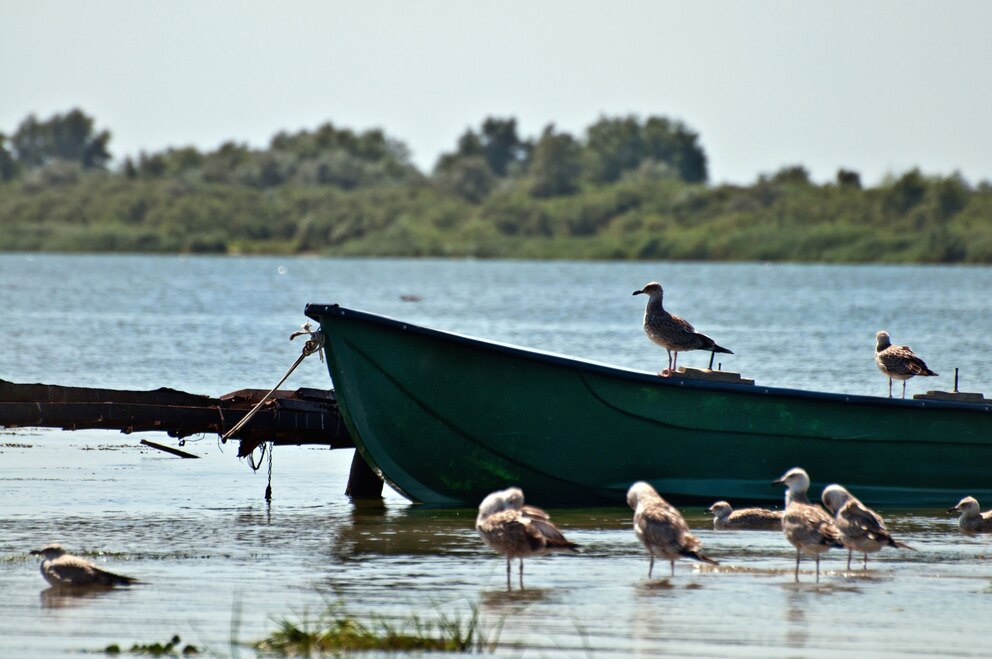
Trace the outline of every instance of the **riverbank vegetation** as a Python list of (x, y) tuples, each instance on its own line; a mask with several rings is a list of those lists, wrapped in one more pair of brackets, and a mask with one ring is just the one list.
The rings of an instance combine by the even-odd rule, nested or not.
[(747, 185), (711, 184), (699, 135), (682, 122), (664, 117), (600, 117), (578, 136), (548, 126), (539, 136), (520, 136), (514, 118), (489, 118), (464, 133), (428, 174), (415, 168), (405, 144), (379, 130), (359, 132), (326, 123), (314, 129), (275, 135), (264, 150), (230, 142), (208, 153), (186, 146), (114, 160), (110, 151), (111, 133), (79, 109), (45, 119), (29, 116), (9, 135), (0, 134), (0, 251), (244, 253), (529, 258), (742, 260), (841, 262), (992, 263), (992, 182), (970, 183), (960, 175), (928, 176), (916, 169), (892, 176), (875, 187), (863, 186), (857, 171), (839, 170), (834, 181), (816, 184), (802, 165), (788, 165)]

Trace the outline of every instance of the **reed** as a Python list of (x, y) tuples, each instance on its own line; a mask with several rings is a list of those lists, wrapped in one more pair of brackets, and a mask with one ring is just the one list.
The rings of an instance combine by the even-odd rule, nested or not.
[(425, 619), (414, 613), (398, 621), (379, 616), (371, 616), (364, 622), (346, 611), (340, 603), (329, 606), (315, 621), (305, 617), (278, 620), (278, 629), (268, 637), (254, 644), (256, 650), (286, 656), (310, 656), (328, 653), (375, 650), (404, 652), (411, 651), (474, 653), (493, 653), (497, 646), (502, 623), (484, 631), (477, 607), (473, 606), (468, 616), (439, 613), (434, 617)]

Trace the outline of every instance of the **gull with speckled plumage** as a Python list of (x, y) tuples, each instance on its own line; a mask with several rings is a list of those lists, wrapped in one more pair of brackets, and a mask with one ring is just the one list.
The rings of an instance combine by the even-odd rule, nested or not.
[(842, 535), (835, 525), (832, 516), (824, 509), (811, 503), (807, 495), (810, 484), (810, 478), (804, 469), (796, 467), (791, 469), (772, 484), (786, 484), (785, 508), (782, 523), (782, 529), (786, 538), (796, 549), (795, 579), (798, 583), (801, 554), (814, 555), (816, 562), (816, 580), (819, 581), (819, 571), (820, 555), (832, 548), (843, 548)]
[(551, 521), (547, 512), (537, 507), (524, 505), (524, 495), (521, 489), (512, 487), (488, 494), (480, 504), (476, 524), (476, 529), (486, 544), (495, 551), (505, 556), (507, 561), (507, 589), (511, 589), (511, 566), (513, 557), (519, 559), (519, 582), (522, 590), (524, 586), (523, 573), (523, 561), (525, 557), (539, 556), (552, 551), (577, 551), (578, 545), (567, 540), (561, 532)]
[(907, 545), (892, 538), (880, 515), (866, 506), (841, 485), (832, 484), (823, 489), (821, 499), (826, 508), (834, 514), (834, 523), (843, 536), (842, 541), (849, 551), (847, 569), (851, 570), (851, 561), (853, 550), (863, 553), (863, 568), (867, 570), (867, 555), (888, 546), (896, 548), (913, 549)]
[(139, 581), (134, 578), (117, 574), (101, 569), (89, 561), (80, 557), (68, 554), (60, 544), (51, 544), (42, 548), (30, 551), (31, 555), (40, 555), (42, 559), (40, 570), (43, 577), (52, 586), (62, 588), (108, 587), (119, 585), (130, 585)]
[(889, 334), (884, 331), (878, 331), (876, 335), (876, 346), (875, 359), (877, 367), (888, 377), (888, 397), (892, 399), (892, 379), (902, 380), (902, 398), (905, 399), (906, 381), (915, 376), (937, 376), (938, 374), (929, 369), (924, 361), (913, 353), (909, 346), (892, 346)]
[(714, 530), (747, 530), (770, 531), (781, 531), (783, 512), (760, 508), (747, 508), (736, 510), (726, 501), (717, 501), (708, 508), (708, 512), (714, 515)]
[(664, 309), (663, 302), (664, 291), (660, 282), (650, 282), (641, 289), (633, 292), (633, 295), (644, 294), (648, 296), (643, 322), (643, 328), (648, 338), (656, 344), (666, 349), (668, 356), (668, 367), (661, 375), (672, 375), (675, 371), (679, 351), (704, 350), (716, 353), (735, 354), (730, 350), (719, 346), (709, 336), (696, 332), (692, 324), (680, 317), (670, 313)]
[(974, 497), (968, 496), (960, 500), (958, 504), (947, 511), (950, 512), (960, 512), (959, 529), (962, 534), (969, 535), (988, 533), (992, 533), (992, 511), (985, 512), (981, 512), (979, 503)]
[(673, 577), (675, 560), (688, 558), (713, 565), (719, 565), (719, 563), (701, 553), (701, 542), (689, 532), (689, 527), (679, 511), (662, 498), (650, 484), (639, 480), (630, 487), (627, 494), (628, 505), (634, 510), (633, 522), (635, 534), (649, 552), (650, 559), (648, 577), (651, 578), (655, 556), (670, 562)]

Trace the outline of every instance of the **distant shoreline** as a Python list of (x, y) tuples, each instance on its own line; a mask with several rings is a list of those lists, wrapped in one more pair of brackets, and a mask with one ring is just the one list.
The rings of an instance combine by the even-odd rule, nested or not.
[(748, 185), (708, 184), (707, 159), (695, 132), (681, 122), (662, 117), (601, 117), (580, 138), (548, 128), (536, 139), (518, 136), (515, 119), (489, 118), (460, 137), (454, 151), (442, 155), (430, 175), (415, 169), (403, 144), (376, 130), (359, 133), (327, 123), (314, 130), (275, 135), (267, 150), (229, 143), (207, 154), (188, 147), (127, 159), (117, 172), (108, 170), (110, 133), (95, 131), (93, 119), (77, 110), (42, 121), (30, 116), (10, 138), (0, 135), (0, 250), (78, 253), (307, 254), (334, 256), (496, 258), (568, 260), (849, 263), (992, 263), (992, 182), (971, 184), (958, 174), (926, 177), (917, 168), (874, 187), (863, 187), (859, 173), (840, 168), (833, 183), (815, 184), (801, 165), (789, 165)]
[(992, 188), (960, 189), (953, 203), (940, 199), (948, 180), (924, 181), (923, 191), (908, 208), (900, 202), (898, 188), (846, 189), (842, 186), (765, 182), (746, 187), (712, 187), (675, 181), (622, 182), (589, 188), (561, 198), (536, 199), (516, 189), (494, 194), (477, 204), (450, 197), (429, 184), (343, 191), (332, 187), (285, 186), (269, 190), (217, 184), (182, 186), (171, 180), (126, 180), (103, 173), (85, 173), (75, 182), (36, 188), (19, 181), (0, 185), (0, 252), (245, 254), (390, 257), (502, 258), (553, 260), (851, 263), (992, 263)]

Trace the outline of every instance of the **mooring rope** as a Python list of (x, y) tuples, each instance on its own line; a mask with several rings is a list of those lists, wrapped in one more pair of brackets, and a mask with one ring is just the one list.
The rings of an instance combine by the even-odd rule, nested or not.
[(262, 406), (272, 395), (282, 385), (305, 358), (317, 352), (322, 363), (324, 359), (323, 349), (324, 345), (324, 335), (319, 331), (312, 331), (309, 321), (303, 325), (301, 329), (290, 335), (289, 339), (293, 340), (298, 336), (306, 335), (310, 337), (304, 345), (301, 354), (278, 383), (236, 424), (221, 437), (221, 442), (224, 443), (244, 426), (259, 410)]
[(267, 443), (263, 442), (257, 448), (259, 451), (259, 456), (257, 462), (255, 458), (255, 448), (245, 457), (251, 469), (256, 473), (261, 467), (261, 465), (268, 451), (268, 447)]

